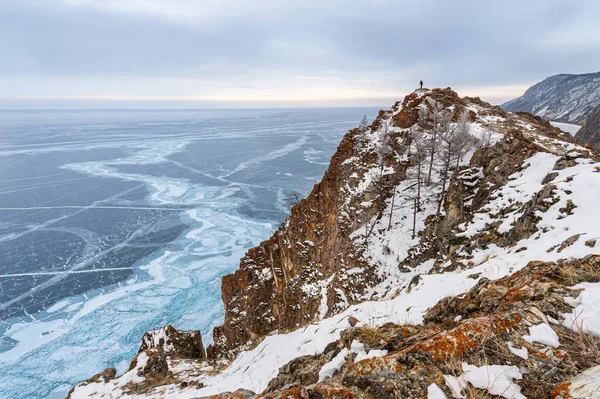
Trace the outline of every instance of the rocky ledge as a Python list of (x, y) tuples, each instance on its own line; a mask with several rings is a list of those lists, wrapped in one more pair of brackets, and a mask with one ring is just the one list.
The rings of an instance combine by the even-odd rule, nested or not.
[(540, 118), (526, 113), (507, 113), (476, 98), (461, 98), (450, 89), (418, 90), (379, 115), (369, 127), (365, 124), (345, 134), (321, 182), (291, 210), (291, 214), (270, 239), (251, 249), (241, 261), (239, 270), (223, 279), (224, 324), (214, 330), (213, 342), (205, 352), (199, 332), (180, 332), (170, 326), (145, 334), (137, 357), (122, 377), (112, 368), (77, 385), (70, 394), (71, 398), (161, 397), (186, 398), (414, 398), (475, 397), (536, 398), (540, 397), (589, 398), (600, 378), (598, 352), (600, 286), (597, 241), (600, 237), (597, 200), (600, 196), (600, 164), (594, 151), (577, 145), (569, 136)]

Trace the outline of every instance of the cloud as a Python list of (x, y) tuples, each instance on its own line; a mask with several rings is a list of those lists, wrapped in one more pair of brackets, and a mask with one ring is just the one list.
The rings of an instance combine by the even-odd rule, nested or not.
[(600, 5), (588, 0), (547, 2), (542, 0), (491, 2), (474, 1), (444, 2), (429, 0), (333, 0), (277, 1), (267, 0), (218, 2), (202, 0), (25, 0), (18, 2), (0, 0), (0, 53), (4, 54), (0, 67), (0, 82), (5, 100), (12, 98), (167, 98), (254, 101), (330, 100), (335, 102), (396, 98), (413, 89), (418, 80), (423, 79), (428, 86), (451, 86), (498, 101), (552, 74), (567, 72), (593, 72), (600, 63), (600, 55), (597, 51), (599, 32), (595, 17), (600, 10)]

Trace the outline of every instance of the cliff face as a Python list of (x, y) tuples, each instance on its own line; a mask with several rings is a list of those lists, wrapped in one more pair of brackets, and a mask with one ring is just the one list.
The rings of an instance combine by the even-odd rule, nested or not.
[(210, 348), (211, 355), (223, 354), (230, 350), (239, 348), (250, 340), (259, 338), (274, 330), (288, 331), (337, 312), (358, 301), (365, 290), (380, 279), (359, 255), (364, 247), (352, 239), (351, 234), (380, 213), (393, 187), (406, 178), (407, 158), (397, 154), (406, 154), (408, 138), (406, 133), (389, 130), (390, 152), (379, 157), (376, 144), (382, 140), (380, 131), (375, 128), (387, 123), (397, 108), (380, 113), (368, 132), (354, 129), (343, 138), (321, 182), (315, 185), (311, 193), (292, 208), (291, 215), (269, 240), (250, 250), (241, 261), (239, 270), (222, 278), (222, 293), (225, 310), (224, 326), (214, 329), (214, 346)]
[(523, 96), (517, 98), (502, 104), (502, 108), (509, 112), (526, 111), (543, 117), (549, 120), (568, 123), (581, 124), (591, 112), (600, 102), (600, 72), (594, 73), (577, 75), (565, 74), (556, 75), (548, 78), (528, 89)]
[(119, 378), (111, 368), (74, 387), (71, 398), (117, 397), (230, 398), (297, 398), (362, 399), (437, 397), (491, 397), (496, 394), (506, 398), (571, 397), (593, 398), (580, 393), (600, 383), (599, 354), (600, 318), (595, 304), (600, 303), (600, 264), (597, 256), (600, 225), (596, 210), (600, 187), (600, 164), (592, 151), (576, 145), (542, 118), (525, 113), (509, 114), (476, 98), (459, 98), (451, 89), (418, 90), (379, 115), (371, 126), (352, 130), (344, 137), (322, 181), (292, 210), (290, 218), (268, 239), (241, 259), (239, 271), (223, 278), (224, 325), (215, 329), (213, 342), (205, 358), (200, 337), (192, 332), (180, 333), (171, 328), (147, 334), (128, 372)]
[[(449, 89), (431, 91), (417, 91), (394, 105), (392, 109), (382, 112), (367, 130), (354, 129), (343, 138), (321, 182), (316, 185), (308, 197), (293, 208), (290, 217), (271, 238), (252, 250), (241, 260), (239, 270), (223, 278), (222, 293), (225, 310), (224, 326), (215, 329), (213, 340), (215, 344), (208, 349), (211, 356), (221, 356), (273, 331), (289, 331), (338, 312), (357, 302), (384, 297), (395, 290), (389, 280), (396, 270), (386, 270), (377, 262), (370, 261), (372, 249), (378, 236), (385, 237), (390, 227), (385, 209), (398, 184), (406, 181), (410, 158), (410, 128), (416, 126), (420, 106), (431, 99), (451, 109), (454, 122), (464, 110), (480, 107), (481, 115), (470, 109), (469, 117), (474, 123), (495, 114), (508, 117), (497, 129), (508, 132), (524, 120), (533, 124), (541, 132), (558, 135), (559, 131), (541, 119), (524, 114), (518, 119), (510, 117), (500, 109), (474, 99), (462, 99)], [(497, 148), (474, 167), (493, 159), (494, 184), (502, 185), (518, 164), (535, 150), (520, 150), (529, 144), (516, 137), (513, 142)], [(453, 209), (444, 222), (429, 228), (425, 234), (434, 243), (414, 247), (411, 252), (430, 252), (430, 256), (445, 252), (447, 244), (441, 237), (447, 236), (448, 225), (458, 223), (465, 211), (456, 216)], [(396, 256), (400, 263), (402, 256), (391, 242), (378, 250), (389, 251), (388, 257)], [(386, 153), (381, 153), (383, 139), (392, 144)], [(473, 200), (475, 206), (486, 201), (483, 193)], [(422, 255), (417, 257), (420, 263), (426, 259)], [(385, 281), (389, 287), (380, 287)], [(461, 207), (459, 201), (451, 201)], [(432, 197), (439, 193), (430, 192)], [(438, 200), (429, 198), (432, 203)]]
[(600, 105), (598, 105), (589, 115), (585, 120), (582, 127), (577, 133), (575, 137), (587, 145), (596, 146), (600, 145)]

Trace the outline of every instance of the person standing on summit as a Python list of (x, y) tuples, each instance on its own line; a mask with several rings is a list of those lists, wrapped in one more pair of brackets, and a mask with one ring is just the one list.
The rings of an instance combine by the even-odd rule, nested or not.
[(420, 89), (423, 89), (423, 82), (421, 79), (420, 84)]

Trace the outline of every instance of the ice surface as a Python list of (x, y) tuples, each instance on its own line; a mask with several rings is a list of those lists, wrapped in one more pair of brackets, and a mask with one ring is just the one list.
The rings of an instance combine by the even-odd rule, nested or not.
[(137, 350), (144, 332), (170, 323), (179, 328), (201, 330), (206, 344), (211, 328), (221, 320), (220, 276), (235, 269), (246, 250), (269, 236), (285, 216), (284, 192), (290, 189), (307, 190), (320, 178), (329, 159), (344, 132), (355, 125), (363, 113), (373, 114), (377, 110), (331, 109), (323, 110), (122, 111), (32, 112), (0, 114), (3, 139), (0, 143), (0, 366), (4, 374), (0, 382), (0, 397), (39, 398), (62, 398), (73, 384), (116, 364), (121, 374)]
[(557, 127), (564, 131), (574, 135), (581, 129), (580, 125), (566, 123), (558, 122), (550, 122), (553, 126)]

